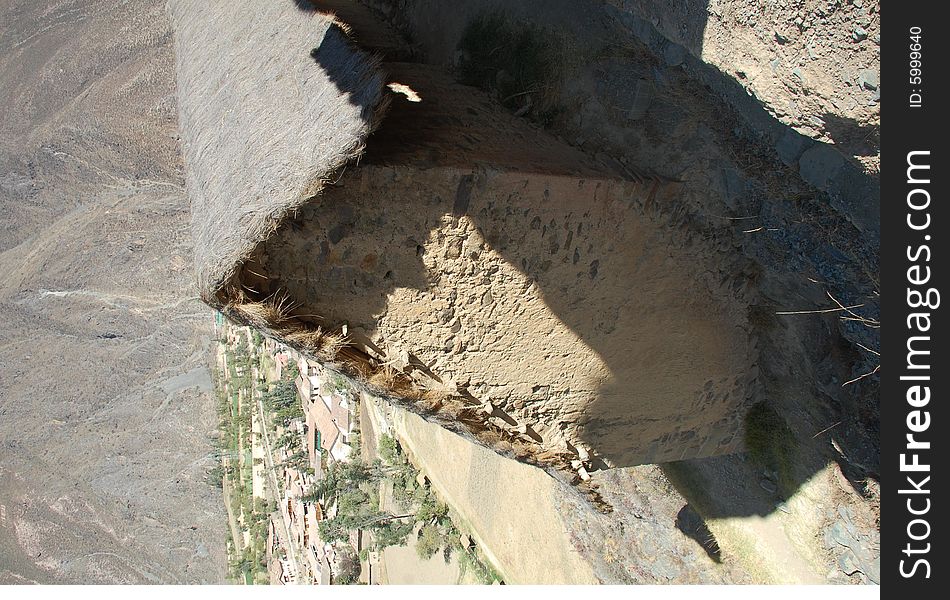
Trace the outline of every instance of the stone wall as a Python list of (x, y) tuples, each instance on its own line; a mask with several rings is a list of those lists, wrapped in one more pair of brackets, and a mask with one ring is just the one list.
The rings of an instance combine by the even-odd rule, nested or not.
[[(302, 306), (299, 312), (319, 314), (331, 328), (345, 323), (354, 340), (364, 339), (384, 357), (408, 356), (404, 369), (414, 371), (422, 387), (462, 387), (478, 401), (489, 401), (514, 419), (535, 429), (549, 447), (564, 442), (588, 448), (614, 466), (659, 462), (735, 451), (740, 421), (755, 386), (754, 354), (741, 295), (723, 286), (711, 255), (703, 256), (673, 229), (648, 214), (649, 189), (631, 182), (502, 171), (365, 165), (300, 211), (296, 225), (282, 229), (262, 246), (261, 264)], [(652, 198), (653, 203), (671, 202), (669, 191)]]

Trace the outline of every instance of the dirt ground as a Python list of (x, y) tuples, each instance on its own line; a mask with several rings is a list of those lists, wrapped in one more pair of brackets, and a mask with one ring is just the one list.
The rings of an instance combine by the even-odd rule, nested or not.
[[(880, 93), (879, 87), (880, 44), (880, 2), (876, 0), (848, 0), (841, 2), (824, 2), (817, 0), (711, 0), (704, 2), (641, 0), (608, 0), (620, 10), (651, 17), (656, 28), (668, 38), (738, 81), (748, 93), (761, 101), (775, 117), (808, 137), (836, 144), (875, 170), (879, 168)], [(666, 59), (676, 61), (676, 49), (671, 49)]]
[(162, 0), (105, 1), (3, 0), (0, 4), (0, 202), (4, 215), (0, 226), (0, 502), (0, 582), (81, 583), (219, 583), (225, 579), (224, 543), (227, 523), (220, 490), (205, 482), (205, 472), (215, 464), (211, 439), (217, 425), (207, 365), (210, 317), (192, 290), (188, 199), (183, 192), (177, 140), (171, 36)]

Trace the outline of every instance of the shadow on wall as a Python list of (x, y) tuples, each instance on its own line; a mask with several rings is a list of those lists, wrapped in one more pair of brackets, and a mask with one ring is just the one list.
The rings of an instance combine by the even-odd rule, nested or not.
[[(825, 114), (822, 118), (829, 136), (834, 140), (835, 145), (852, 155), (865, 157), (874, 156), (880, 151), (880, 126), (862, 125), (853, 119), (832, 114)], [(873, 177), (876, 182), (878, 177)]]
[(758, 99), (747, 91), (743, 83), (702, 61), (703, 37), (708, 16), (707, 2), (692, 3), (684, 0), (670, 3), (653, 0), (627, 0), (621, 9), (610, 9), (612, 16), (633, 34), (637, 42), (645, 46), (661, 61), (655, 72), (659, 83), (665, 70), (685, 68), (692, 77), (733, 106), (751, 128), (755, 136), (770, 145), (779, 159), (798, 173), (804, 181), (827, 194), (826, 201), (832, 206), (874, 244), (879, 245), (880, 227), (879, 215), (880, 193), (877, 175), (868, 174), (852, 156), (873, 156), (880, 150), (879, 133), (875, 128), (860, 127), (853, 120), (825, 114), (822, 119), (826, 134), (834, 140), (834, 144), (819, 142), (802, 135), (772, 115)]
[(678, 513), (676, 518), (675, 525), (679, 530), (699, 544), (706, 552), (709, 557), (718, 564), (722, 562), (721, 550), (717, 541), (701, 516), (687, 503)]
[[(702, 61), (703, 42), (709, 14), (708, 2), (639, 0), (605, 3), (592, 0), (550, 0), (540, 12), (535, 3), (525, 0), (474, 0), (464, 3), (445, 3), (438, 0), (413, 0), (399, 4), (391, 0), (367, 0), (408, 32), (424, 61), (453, 68), (463, 65), (468, 52), (463, 43), (471, 25), (487, 17), (506, 15), (509, 21), (528, 24), (565, 37), (568, 41), (565, 57), (567, 80), (603, 61), (606, 69), (612, 66), (598, 54), (609, 46), (612, 53), (625, 54), (643, 46), (654, 57), (643, 73), (648, 91), (655, 90), (656, 99), (646, 116), (631, 126), (646, 127), (668, 116), (659, 114), (670, 105), (662, 96), (662, 87), (674, 72), (688, 72), (689, 76), (732, 105), (757, 136), (761, 136), (783, 162), (801, 173), (805, 181), (828, 194), (832, 205), (873, 241), (879, 240), (879, 191), (877, 184), (849, 154), (862, 155), (862, 146), (870, 143), (875, 153), (874, 136), (842, 135), (840, 124), (825, 120), (827, 133), (836, 141), (834, 145), (817, 142), (800, 134), (771, 115), (757, 98), (748, 93), (742, 83)], [(838, 168), (830, 177), (816, 177), (810, 164), (800, 168), (798, 162), (803, 156), (832, 160)], [(494, 73), (483, 73), (485, 81), (501, 88), (511, 69), (500, 68)], [(617, 72), (623, 80), (638, 68), (627, 60)]]
[(679, 45), (693, 55), (698, 57), (702, 56), (703, 46), (709, 11), (709, 0), (625, 0), (620, 3), (625, 11), (651, 18), (659, 30), (667, 33), (670, 41), (662, 57), (668, 62), (677, 62), (680, 58), (680, 50), (674, 46)]

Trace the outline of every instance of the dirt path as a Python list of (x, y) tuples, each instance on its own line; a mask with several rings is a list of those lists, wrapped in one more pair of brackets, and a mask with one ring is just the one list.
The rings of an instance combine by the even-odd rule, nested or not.
[(794, 548), (779, 517), (774, 513), (765, 517), (754, 516), (724, 520), (710, 526), (720, 541), (729, 540), (732, 547), (741, 547), (744, 555), (743, 560), (752, 567), (760, 570), (763, 580), (771, 583), (787, 585), (808, 584), (827, 584), (827, 580), (816, 573), (808, 562)]
[(385, 579), (381, 578), (380, 583), (384, 584), (407, 585), (453, 585), (458, 584), (461, 576), (458, 561), (454, 553), (448, 562), (444, 561), (440, 551), (428, 559), (422, 559), (418, 556), (415, 546), (415, 531), (410, 536), (410, 543), (406, 546), (391, 546), (382, 551), (382, 559), (385, 566)]

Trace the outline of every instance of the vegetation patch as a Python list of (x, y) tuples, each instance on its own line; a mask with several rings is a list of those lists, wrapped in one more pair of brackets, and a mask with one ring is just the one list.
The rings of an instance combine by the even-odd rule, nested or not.
[(303, 499), (307, 501), (323, 500), (325, 506), (336, 505), (336, 513), (333, 518), (321, 521), (319, 527), (321, 538), (327, 542), (349, 541), (350, 532), (361, 529), (372, 532), (375, 550), (395, 545), (405, 545), (407, 536), (413, 531), (412, 513), (398, 515), (380, 509), (379, 491), (379, 481), (386, 476), (386, 471), (380, 464), (368, 465), (358, 460), (344, 462), (333, 462), (311, 495)]
[(794, 467), (797, 450), (797, 444), (794, 434), (785, 421), (775, 410), (764, 402), (759, 402), (751, 407), (745, 418), (745, 442), (750, 458), (764, 468), (775, 474), (782, 493), (787, 496), (794, 488)]
[(562, 84), (563, 43), (555, 33), (535, 25), (516, 22), (506, 14), (498, 12), (487, 12), (477, 16), (466, 28), (457, 46), (461, 56), (457, 68), (459, 79), (464, 84), (477, 87), (495, 95), (505, 107), (542, 124), (550, 123), (557, 114), (557, 103)]
[(461, 533), (453, 520), (448, 506), (437, 497), (424, 475), (411, 464), (398, 442), (392, 436), (381, 434), (378, 441), (378, 453), (393, 483), (393, 496), (396, 503), (413, 514), (413, 518), (418, 527), (415, 548), (419, 558), (426, 560), (440, 553), (447, 564), (455, 553), (461, 573), (471, 572), (480, 582), (487, 584), (502, 580), (501, 576), (485, 561), (481, 559), (476, 549), (470, 546), (463, 546)]
[[(226, 336), (219, 340), (226, 368), (214, 371), (213, 377), (219, 420), (219, 429), (216, 445), (219, 462), (210, 469), (207, 475), (208, 482), (223, 488), (228, 509), (235, 521), (237, 540), (230, 537), (227, 545), (230, 580), (247, 584), (268, 584), (266, 544), (268, 523), (271, 514), (276, 511), (276, 503), (253, 497), (252, 419), (255, 408), (252, 376), (253, 366), (259, 364), (260, 358), (257, 347), (249, 344), (244, 335), (238, 335), (234, 344), (228, 345)], [(246, 532), (249, 543), (245, 544), (243, 537)], [(255, 342), (261, 338), (251, 337)]]
[(475, 550), (471, 549), (463, 549), (459, 554), (459, 562), (460, 570), (463, 575), (466, 573), (471, 572), (477, 580), (486, 585), (490, 585), (496, 582), (502, 582), (503, 580), (500, 574), (496, 571), (486, 562), (481, 560)]

